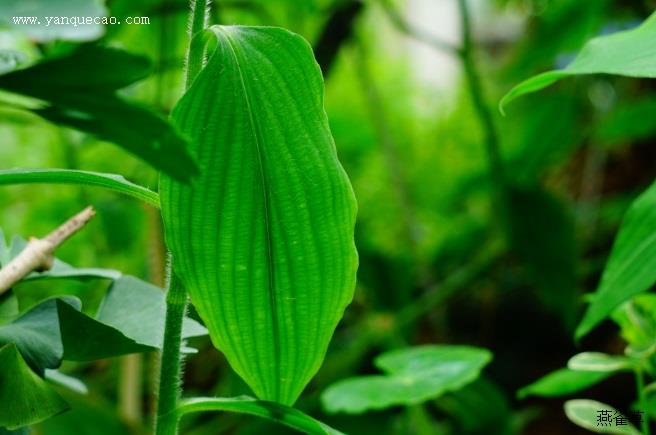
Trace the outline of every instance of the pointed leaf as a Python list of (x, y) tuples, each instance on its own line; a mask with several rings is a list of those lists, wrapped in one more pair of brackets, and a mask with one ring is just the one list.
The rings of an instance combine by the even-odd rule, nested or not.
[(565, 77), (582, 74), (615, 74), (624, 76), (656, 78), (656, 46), (652, 43), (656, 35), (656, 14), (652, 14), (647, 20), (638, 27), (634, 29), (596, 38), (588, 42), (574, 61), (563, 70), (551, 71), (537, 75), (523, 82), (516, 86), (504, 96), (500, 103), (501, 112), (513, 100), (522, 95), (540, 90), (552, 84)]
[[(103, 301), (96, 317), (98, 321), (118, 329), (127, 336), (132, 338), (138, 343), (149, 346), (161, 348), (163, 342), (165, 310), (166, 310), (165, 294), (162, 289), (146, 282), (130, 276), (125, 276), (113, 283)], [(191, 318), (184, 318), (182, 338), (188, 338), (198, 336), (207, 335), (207, 330)]]
[(611, 434), (640, 435), (640, 433), (632, 424), (627, 421), (625, 425), (617, 425), (614, 419), (605, 426), (598, 424), (598, 417), (601, 411), (610, 413), (609, 417), (616, 416), (619, 414), (617, 410), (610, 406), (593, 400), (581, 399), (567, 401), (564, 406), (566, 416), (575, 424), (596, 433)]
[[(53, 298), (44, 301), (29, 310), (12, 322), (0, 327), (0, 345), (10, 343), (15, 344), (25, 360), (36, 372), (42, 375), (47, 368), (56, 368), (60, 365), (64, 350), (61, 340), (59, 317), (57, 311), (58, 299)], [(79, 309), (81, 305), (79, 299), (70, 297), (65, 300)]]
[(342, 433), (311, 417), (296, 409), (282, 405), (278, 403), (258, 400), (247, 396), (242, 396), (233, 398), (196, 398), (184, 400), (178, 409), (180, 415), (198, 412), (223, 411), (249, 414), (268, 419), (310, 435), (343, 435)]
[(0, 404), (0, 427), (4, 427), (10, 430), (37, 423), (67, 410), (69, 405), (29, 368), (14, 345), (6, 345), (0, 349)]
[(184, 185), (162, 176), (160, 191), (167, 244), (173, 255), (174, 267), (187, 289), (216, 346), (224, 352), (231, 365), (260, 398), (287, 404), (293, 403), (320, 366), (334, 330), (353, 294), (357, 261), (353, 238), (356, 207), (350, 183), (339, 163), (323, 106), (323, 84), (309, 44), (297, 35), (278, 28), (213, 27), (218, 46), (205, 67), (174, 110), (173, 117), (182, 131), (191, 137), (191, 149), (202, 169), (193, 186)]
[(375, 365), (385, 371), (388, 375), (374, 375), (357, 377), (339, 381), (326, 389), (321, 397), (324, 408), (331, 413), (343, 412), (357, 414), (370, 410), (380, 410), (393, 406), (418, 404), (438, 397), (447, 392), (456, 391), (476, 379), (482, 370), (493, 358), (488, 350), (464, 346), (421, 346), (386, 353), (376, 358)]
[(519, 390), (517, 394), (520, 400), (529, 396), (552, 397), (557, 397), (572, 394), (592, 386), (602, 381), (611, 375), (611, 372), (577, 371), (567, 368), (563, 368), (546, 375), (535, 382), (526, 386)]
[(71, 54), (58, 58), (45, 60), (35, 65), (0, 76), (0, 89), (38, 99), (45, 103), (36, 108), (28, 109), (53, 122), (63, 124), (95, 135), (101, 139), (113, 142), (157, 168), (182, 181), (188, 181), (197, 171), (196, 165), (186, 150), (186, 142), (172, 125), (155, 113), (138, 105), (127, 102), (116, 94), (117, 90), (149, 75), (149, 64), (147, 59), (120, 50), (95, 46), (83, 46)]
[(101, 187), (139, 199), (155, 207), (159, 207), (159, 197), (157, 193), (146, 188), (130, 182), (120, 175), (65, 169), (49, 169), (22, 169), (0, 170), (0, 185), (8, 185), (38, 183), (51, 184), (75, 184)]
[(596, 326), (624, 301), (637, 294), (649, 290), (656, 282), (656, 182), (651, 187), (637, 198), (632, 204), (625, 216), (611, 251), (610, 257), (604, 270), (600, 285), (593, 297), (592, 301), (576, 331), (576, 337), (580, 339)]

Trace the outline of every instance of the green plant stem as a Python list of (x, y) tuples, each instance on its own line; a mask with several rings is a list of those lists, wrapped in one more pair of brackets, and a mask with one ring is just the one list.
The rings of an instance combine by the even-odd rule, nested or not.
[(498, 135), (491, 112), (486, 102), (479, 73), (474, 58), (474, 46), (472, 36), (471, 23), (467, 0), (458, 0), (461, 22), (462, 42), (462, 46), (459, 51), (472, 101), (485, 135), (485, 144), (490, 174), (493, 181), (501, 188), (505, 185), (505, 180)]
[(650, 435), (650, 423), (649, 425), (650, 418), (645, 390), (643, 370), (641, 366), (635, 370), (636, 386), (640, 410), (645, 413), (644, 417), (641, 422), (641, 431), (643, 435)]
[(181, 283), (174, 273), (171, 273), (166, 300), (166, 312), (164, 341), (162, 350), (156, 423), (155, 435), (177, 435), (178, 417), (176, 410), (180, 393), (182, 367), (183, 363), (180, 350), (181, 346), (182, 326), (187, 304), (187, 294)]
[(189, 40), (186, 61), (186, 82), (185, 89), (189, 89), (195, 78), (202, 68), (204, 59), (204, 45), (202, 39), (197, 37), (199, 33), (203, 31), (207, 26), (209, 6), (209, 0), (192, 0), (191, 4)]
[[(172, 261), (168, 267), (169, 285), (166, 301), (166, 313), (164, 339), (161, 357), (158, 398), (155, 425), (155, 435), (177, 435), (179, 416), (176, 411), (181, 390), (181, 378), (183, 362), (180, 350), (182, 342), (182, 325), (187, 306), (187, 292), (173, 271)], [(204, 48), (196, 36), (206, 28), (209, 5), (209, 0), (193, 0), (191, 4), (189, 42), (186, 63), (186, 74), (185, 89), (188, 89), (203, 65), (204, 55)]]

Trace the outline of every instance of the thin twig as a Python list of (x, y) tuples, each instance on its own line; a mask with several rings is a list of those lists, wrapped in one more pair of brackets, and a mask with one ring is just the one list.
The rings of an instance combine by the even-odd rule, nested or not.
[(94, 209), (90, 206), (71, 218), (44, 238), (43, 239), (31, 238), (25, 248), (13, 259), (4, 267), (0, 271), (0, 295), (1, 295), (26, 276), (34, 271), (45, 271), (52, 268), (54, 260), (53, 255), (55, 250), (62, 244), (86, 225), (96, 214)]

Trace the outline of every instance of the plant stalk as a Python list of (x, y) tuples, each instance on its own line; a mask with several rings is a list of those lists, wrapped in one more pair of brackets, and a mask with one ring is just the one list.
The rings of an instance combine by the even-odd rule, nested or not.
[(166, 300), (165, 336), (162, 350), (156, 423), (156, 435), (177, 435), (178, 417), (176, 410), (180, 393), (182, 367), (183, 363), (180, 350), (182, 338), (182, 325), (187, 303), (187, 294), (182, 284), (173, 272), (169, 279), (169, 287)]
[[(173, 271), (173, 265), (171, 260), (168, 266), (169, 285), (166, 300), (166, 311), (164, 339), (161, 355), (159, 386), (155, 424), (155, 435), (176, 435), (178, 431), (179, 415), (176, 411), (181, 391), (181, 378), (183, 362), (180, 349), (182, 342), (182, 325), (187, 306), (187, 294), (184, 287)], [(196, 76), (202, 68), (204, 59), (204, 45), (198, 43), (196, 36), (206, 28), (208, 18), (209, 0), (191, 0), (189, 42), (185, 67), (185, 90), (188, 90)]]
[(503, 164), (501, 155), (498, 135), (492, 114), (486, 102), (479, 73), (474, 58), (474, 53), (475, 49), (472, 36), (471, 21), (467, 0), (458, 0), (461, 20), (462, 44), (459, 53), (463, 66), (472, 101), (485, 135), (485, 144), (490, 174), (493, 182), (502, 190), (505, 185), (505, 180)]
[(636, 386), (640, 411), (644, 412), (644, 416), (641, 420), (641, 431), (643, 435), (650, 435), (650, 414), (648, 409), (648, 405), (646, 396), (643, 371), (642, 367), (640, 367), (635, 370)]

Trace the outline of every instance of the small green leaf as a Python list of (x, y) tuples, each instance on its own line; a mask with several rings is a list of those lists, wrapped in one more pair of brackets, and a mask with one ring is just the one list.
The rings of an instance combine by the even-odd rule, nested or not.
[(563, 70), (546, 72), (533, 77), (516, 86), (504, 96), (499, 105), (501, 112), (513, 100), (524, 94), (535, 92), (548, 86), (565, 77), (583, 74), (613, 74), (632, 77), (645, 77), (652, 78), (656, 77), (656, 46), (652, 43), (656, 35), (656, 14), (653, 14), (638, 27), (634, 29), (592, 39), (583, 48), (574, 61)]
[(357, 257), (353, 239), (356, 208), (354, 196), (347, 177), (338, 160), (323, 104), (323, 82), (309, 44), (298, 35), (278, 28), (228, 26), (211, 28), (218, 45), (191, 87), (172, 112), (174, 121), (191, 139), (191, 151), (201, 165), (201, 175), (189, 186), (161, 177), (160, 194), (167, 246), (172, 252), (175, 271), (185, 285), (216, 346), (259, 398), (292, 405), (321, 365), (332, 334), (354, 292)]
[(535, 382), (520, 389), (517, 394), (520, 399), (530, 396), (551, 397), (555, 397), (567, 395), (578, 392), (594, 385), (608, 378), (613, 373), (609, 372), (577, 371), (567, 368), (563, 368), (546, 375)]
[(0, 170), (0, 185), (30, 184), (33, 183), (56, 184), (76, 184), (101, 187), (136, 198), (155, 207), (159, 208), (159, 197), (157, 193), (146, 188), (130, 182), (120, 175), (65, 169), (49, 169), (22, 169)]
[(491, 353), (484, 349), (462, 346), (422, 346), (388, 352), (376, 358), (375, 365), (384, 371), (387, 375), (374, 375), (351, 378), (340, 381), (327, 388), (321, 396), (322, 403), (327, 412), (333, 413), (342, 412), (357, 414), (370, 410), (380, 410), (393, 406), (418, 404), (436, 398), (445, 393), (455, 391), (479, 377), (481, 371), (492, 359)]
[(626, 351), (627, 355), (633, 353), (640, 354), (653, 352), (656, 348), (656, 294), (650, 293), (646, 293), (635, 296), (612, 312), (612, 319), (620, 326), (622, 337), (630, 344)]
[(626, 370), (631, 370), (634, 366), (633, 362), (628, 357), (614, 355), (610, 355), (599, 352), (584, 352), (571, 357), (567, 365), (571, 370), (581, 371), (604, 372), (609, 372), (611, 373)]
[[(166, 310), (165, 294), (163, 290), (149, 283), (130, 276), (124, 276), (113, 283), (103, 301), (96, 316), (96, 320), (119, 330), (127, 336), (132, 338), (138, 343), (152, 347), (161, 348), (163, 342), (165, 310)], [(186, 338), (207, 335), (207, 330), (197, 322), (189, 318), (184, 318), (182, 338)]]
[(151, 111), (126, 101), (117, 94), (117, 90), (147, 76), (150, 69), (147, 59), (120, 50), (93, 45), (83, 46), (71, 54), (57, 58), (45, 60), (30, 67), (0, 76), (0, 89), (44, 101), (38, 108), (25, 108), (53, 122), (63, 124), (92, 134), (103, 140), (111, 141), (179, 180), (187, 181), (197, 173), (197, 167), (186, 150), (186, 142), (176, 129), (163, 118)]
[(635, 295), (650, 289), (656, 281), (656, 182), (634, 201), (625, 216), (611, 251), (610, 257), (604, 270), (600, 285), (593, 297), (592, 301), (576, 331), (576, 336), (578, 340), (589, 332), (623, 302)]
[(626, 425), (616, 425), (614, 419), (606, 426), (598, 424), (598, 417), (601, 411), (610, 412), (610, 417), (619, 415), (617, 410), (603, 403), (592, 400), (581, 399), (567, 401), (564, 405), (565, 415), (575, 424), (593, 432), (607, 434), (617, 434), (640, 435), (640, 432), (630, 423), (626, 420)]
[[(0, 326), (0, 344), (14, 343), (26, 362), (31, 366), (33, 370), (42, 375), (47, 368), (56, 368), (60, 365), (64, 350), (61, 340), (59, 318), (57, 314), (57, 299), (52, 298), (40, 303), (10, 323)], [(72, 304), (79, 310), (81, 304), (77, 298), (67, 298), (66, 302)]]
[(196, 398), (184, 400), (177, 410), (180, 415), (184, 415), (189, 413), (219, 411), (224, 411), (249, 414), (265, 418), (307, 434), (314, 435), (343, 435), (342, 432), (336, 430), (296, 409), (274, 402), (262, 401), (246, 396), (231, 398)]
[(0, 349), (0, 404), (0, 426), (11, 430), (37, 423), (67, 410), (69, 405), (29, 368), (14, 345), (6, 345)]
[[(57, 300), (57, 308), (62, 342), (64, 351), (63, 359), (74, 361), (91, 361), (99, 359), (134, 353), (139, 353), (154, 350), (153, 347), (143, 345), (128, 337), (117, 329), (97, 321), (87, 316), (71, 305), (61, 300)], [(149, 324), (144, 326), (148, 328)]]

